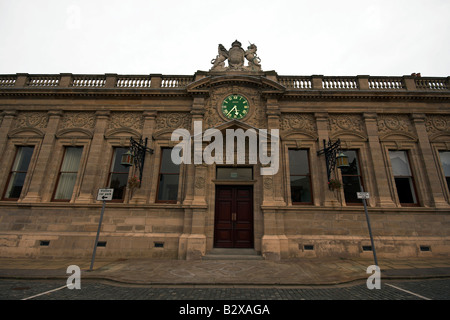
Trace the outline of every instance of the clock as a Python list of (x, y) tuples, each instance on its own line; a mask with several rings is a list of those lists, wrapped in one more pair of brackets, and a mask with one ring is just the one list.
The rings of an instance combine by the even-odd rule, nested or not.
[(222, 109), (222, 113), (226, 118), (231, 119), (242, 119), (248, 114), (249, 110), (249, 105), (247, 99), (241, 95), (233, 94), (228, 96), (223, 100), (221, 108)]

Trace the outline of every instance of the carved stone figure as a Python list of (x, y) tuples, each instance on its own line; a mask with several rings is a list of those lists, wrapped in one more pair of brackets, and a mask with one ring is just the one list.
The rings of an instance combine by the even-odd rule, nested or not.
[(228, 58), (229, 56), (228, 52), (222, 44), (219, 44), (218, 49), (218, 54), (215, 59), (212, 59), (211, 62), (213, 64), (213, 68), (212, 66), (211, 70), (216, 70), (225, 69), (225, 62)]
[(261, 60), (258, 56), (257, 58), (256, 50), (257, 52), (257, 46), (254, 44), (249, 44), (251, 45), (246, 48), (249, 50), (245, 51), (245, 57), (249, 62), (248, 67), (252, 69), (252, 70), (256, 69), (257, 70), (261, 70), (261, 66), (260, 64)]
[[(261, 71), (261, 64), (260, 66), (261, 59), (256, 55), (257, 47), (255, 44), (250, 44), (246, 51), (242, 48), (242, 44), (237, 40), (232, 43), (232, 47), (227, 51), (223, 45), (219, 43), (218, 50), (218, 54), (215, 59), (211, 60), (212, 67), (209, 71)], [(243, 66), (246, 58), (248, 62), (248, 66)], [(225, 66), (225, 61), (228, 60), (228, 67)]]
[(244, 57), (245, 53), (241, 46), (240, 42), (236, 40), (236, 41), (233, 42), (232, 47), (229, 51), (229, 57), (228, 59), (229, 63), (229, 67), (232, 69), (241, 69), (244, 65)]

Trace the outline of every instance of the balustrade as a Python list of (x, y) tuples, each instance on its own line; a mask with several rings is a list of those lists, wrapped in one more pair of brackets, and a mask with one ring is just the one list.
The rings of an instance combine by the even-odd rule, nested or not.
[(370, 77), (369, 80), (369, 89), (388, 90), (396, 90), (403, 89), (405, 88), (403, 80), (400, 76), (399, 78), (393, 77)]
[(0, 87), (11, 87), (15, 85), (16, 80), (16, 76), (14, 75), (3, 75), (5, 76), (0, 76)]
[(55, 87), (59, 85), (59, 81), (60, 79), (59, 75), (46, 75), (38, 76), (32, 75), (34, 76), (29, 76), (27, 80), (27, 84), (28, 86), (37, 87)]
[(117, 82), (116, 87), (121, 88), (149, 88), (151, 84), (151, 78), (148, 76), (119, 76)]
[(285, 87), (289, 89), (310, 89), (312, 88), (312, 84), (311, 77), (305, 77), (287, 76), (283, 76), (285, 77), (281, 77), (278, 79), (280, 83), (281, 84)]
[(322, 85), (324, 89), (358, 89), (358, 85), (357, 80), (355, 77), (324, 77), (322, 81)]
[(72, 81), (71, 86), (74, 87), (92, 87), (96, 88), (103, 87), (105, 86), (106, 78), (105, 76), (101, 75), (74, 75)]
[(422, 78), (418, 78), (415, 80), (416, 86), (416, 88), (420, 90), (449, 90), (448, 85), (446, 79), (440, 79)]

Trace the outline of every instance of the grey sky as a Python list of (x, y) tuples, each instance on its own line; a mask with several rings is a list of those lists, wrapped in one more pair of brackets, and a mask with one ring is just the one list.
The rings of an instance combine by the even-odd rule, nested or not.
[(39, 73), (138, 74), (160, 73), (189, 75), (199, 70), (209, 71), (219, 43), (229, 49), (236, 38), (247, 48), (249, 41), (256, 43), (263, 70), (274, 70), (281, 75), (304, 75), (321, 74), (330, 76), (349, 75), (386, 75), (399, 76), (419, 72), (424, 76), (450, 76), (450, 0), (398, 0), (376, 1), (355, 0), (327, 1), (281, 0), (275, 1), (209, 0), (149, 0), (78, 0), (0, 0), (0, 74), (27, 72), (31, 74)]

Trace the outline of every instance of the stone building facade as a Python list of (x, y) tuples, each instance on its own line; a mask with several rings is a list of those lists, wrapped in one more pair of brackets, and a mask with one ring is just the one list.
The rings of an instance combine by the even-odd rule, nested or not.
[[(221, 47), (211, 69), (186, 76), (148, 75), (77, 75), (73, 74), (41, 75), (22, 74), (0, 75), (0, 193), (0, 257), (90, 257), (103, 203), (97, 200), (98, 188), (114, 188), (114, 199), (106, 204), (97, 256), (122, 258), (141, 257), (180, 259), (200, 259), (217, 247), (252, 248), (266, 259), (372, 256), (371, 247), (362, 201), (355, 197), (361, 185), (371, 195), (367, 202), (377, 254), (381, 257), (448, 256), (450, 252), (450, 79), (413, 76), (391, 77), (357, 76), (351, 77), (321, 76), (282, 76), (273, 71), (262, 71), (255, 47), (244, 50), (237, 41), (229, 51)], [(170, 138), (176, 129), (187, 129), (194, 137), (194, 125), (201, 123), (203, 131), (213, 128), (225, 134), (229, 129), (255, 130), (259, 139), (264, 130), (278, 129), (279, 168), (274, 175), (260, 175), (261, 168), (268, 166), (259, 161), (240, 163), (172, 163), (171, 152), (178, 143)], [(332, 179), (341, 183), (341, 187), (334, 189), (329, 186), (324, 156), (316, 154), (324, 147), (323, 141), (338, 141), (351, 163), (350, 168), (332, 171)], [(127, 168), (120, 165), (120, 156), (130, 147), (130, 136), (136, 140), (148, 138), (148, 146), (154, 152), (146, 155), (140, 184), (129, 183), (138, 175), (135, 167)], [(246, 99), (245, 113), (233, 119), (223, 102), (231, 96)], [(201, 149), (206, 149), (209, 143), (202, 140)], [(235, 145), (233, 157), (239, 156)], [(244, 150), (248, 157), (250, 144)]]

